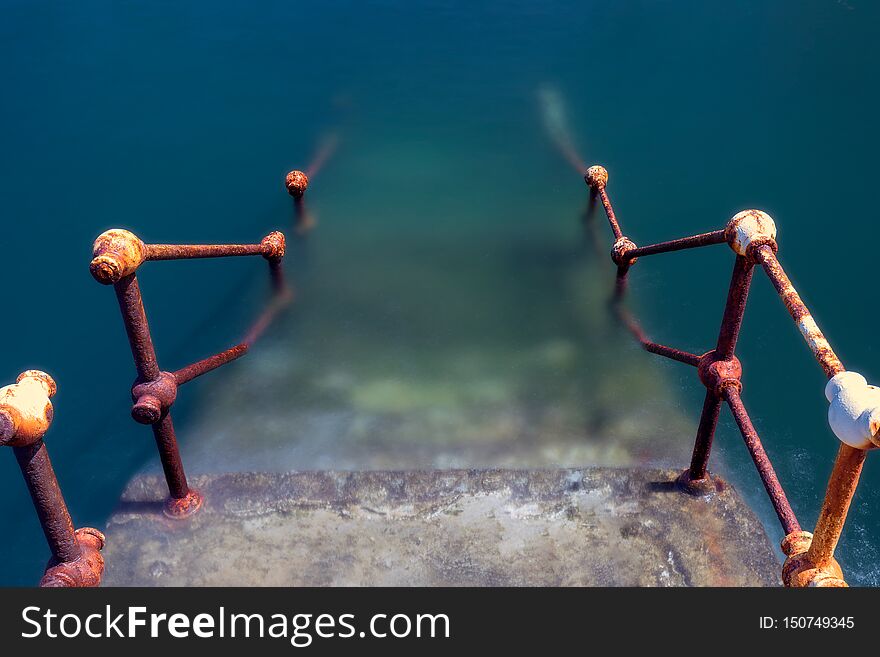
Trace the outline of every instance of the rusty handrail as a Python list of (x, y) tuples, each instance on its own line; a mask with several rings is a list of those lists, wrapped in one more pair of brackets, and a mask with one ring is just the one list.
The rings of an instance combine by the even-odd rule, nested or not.
[[(90, 269), (93, 276), (100, 283), (114, 287), (135, 364), (137, 377), (131, 389), (133, 404), (131, 413), (134, 420), (152, 427), (169, 492), (164, 508), (166, 515), (173, 518), (184, 518), (196, 512), (202, 505), (202, 496), (189, 486), (179, 451), (171, 413), (180, 386), (244, 355), (280, 310), (293, 298), (283, 276), (282, 262), (285, 252), (285, 238), (281, 232), (271, 232), (257, 244), (200, 245), (146, 244), (128, 230), (112, 229), (99, 236), (95, 242)], [(259, 255), (268, 262), (273, 291), (273, 299), (241, 341), (233, 347), (173, 372), (162, 371), (159, 366), (137, 278), (137, 270), (145, 262), (150, 261)]]
[(16, 383), (0, 388), (0, 446), (10, 446), (15, 454), (51, 552), (51, 557), (40, 583), (40, 587), (74, 587), (99, 586), (104, 568), (104, 561), (100, 552), (106, 540), (99, 530), (87, 527), (75, 529), (49, 457), (43, 438), (53, 419), (53, 408), (50, 399), (57, 390), (55, 382), (47, 373), (29, 369), (19, 375)]
[[(868, 449), (880, 446), (880, 391), (855, 372), (846, 371), (777, 260), (776, 226), (770, 216), (760, 210), (746, 210), (735, 215), (723, 229), (642, 247), (638, 246), (623, 233), (607, 192), (608, 172), (603, 166), (590, 166), (583, 176), (590, 190), (590, 208), (600, 199), (615, 239), (610, 256), (618, 269), (610, 304), (621, 321), (647, 351), (694, 366), (706, 392), (690, 466), (677, 478), (680, 489), (695, 495), (715, 492), (716, 484), (707, 467), (721, 406), (728, 404), (786, 535), (780, 545), (787, 557), (781, 574), (785, 586), (847, 586), (834, 554)], [(825, 389), (829, 405), (829, 425), (841, 443), (827, 488), (822, 509), (813, 534), (802, 530), (741, 399), (742, 366), (735, 353), (755, 265), (764, 270), (829, 381)], [(728, 295), (715, 348), (699, 356), (652, 342), (624, 306), (628, 272), (639, 257), (711, 245), (726, 242), (736, 254)]]

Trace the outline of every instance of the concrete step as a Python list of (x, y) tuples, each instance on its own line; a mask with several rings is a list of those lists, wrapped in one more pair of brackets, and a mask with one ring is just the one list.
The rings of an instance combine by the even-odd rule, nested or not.
[(197, 476), (192, 479), (205, 498), (204, 507), (189, 520), (173, 520), (163, 516), (160, 505), (167, 491), (163, 479), (148, 474), (132, 481), (107, 526), (106, 586), (761, 586), (779, 584), (780, 563), (757, 517), (729, 484), (711, 497), (691, 497), (675, 489), (676, 470), (594, 468), (515, 471), (511, 469), (260, 473), (241, 473)]

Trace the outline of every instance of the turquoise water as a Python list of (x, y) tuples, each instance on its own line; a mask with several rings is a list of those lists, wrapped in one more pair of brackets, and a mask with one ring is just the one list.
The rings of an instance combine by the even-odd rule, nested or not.
[[(541, 89), (553, 88), (564, 104), (575, 147), (588, 162), (602, 162), (611, 172), (610, 190), (625, 231), (640, 244), (719, 227), (740, 208), (759, 207), (773, 215), (779, 228), (780, 259), (846, 365), (877, 381), (880, 363), (873, 339), (877, 313), (866, 290), (875, 277), (871, 243), (880, 237), (872, 203), (877, 168), (877, 6), (868, 2), (735, 3), (421, 2), (110, 3), (3, 2), (0, 19), (0, 55), (5, 91), (0, 115), (4, 138), (0, 166), (4, 229), (0, 237), (7, 288), (0, 371), (5, 382), (27, 367), (46, 369), (57, 379), (56, 424), (46, 439), (77, 524), (102, 525), (128, 478), (155, 455), (151, 437), (127, 417), (132, 366), (111, 292), (92, 281), (87, 269), (91, 240), (106, 227), (129, 227), (149, 241), (216, 242), (253, 239), (289, 220), (290, 204), (279, 183), (285, 171), (308, 163), (325, 135), (339, 135), (339, 150), (317, 177), (308, 201), (320, 219), (315, 236), (371, 270), (394, 271), (394, 244), (407, 245), (406, 267), (423, 248), (426, 262), (455, 266), (455, 241), (468, 243), (461, 253), (491, 254), (515, 239), (527, 239), (531, 267), (539, 256), (555, 266), (576, 243), (586, 189), (546, 137), (538, 99)], [(757, 276), (739, 351), (746, 368), (744, 397), (803, 526), (813, 525), (837, 444), (825, 421), (824, 379), (768, 283)], [(142, 282), (162, 363), (169, 369), (228, 345), (260, 300), (261, 267), (243, 261), (155, 265)], [(732, 260), (724, 246), (644, 260), (633, 271), (634, 302), (655, 339), (701, 353), (714, 342)], [(38, 579), (46, 549), (11, 453), (0, 462), (6, 542), (0, 584), (29, 584)], [(878, 585), (878, 465), (870, 461), (838, 554), (851, 583)], [(779, 535), (759, 482), (729, 418), (718, 437), (728, 475)], [(430, 320), (412, 326), (449, 340), (487, 331), (528, 333), (541, 324), (529, 313), (503, 329), (446, 295), (417, 310), (456, 312), (468, 319), (432, 333)], [(702, 394), (686, 367), (663, 366), (683, 415), (696, 424)], [(554, 279), (531, 276), (522, 300), (554, 298)], [(183, 440), (194, 397), (183, 394), (176, 408)], [(375, 293), (387, 303), (390, 337), (397, 314), (385, 291)], [(510, 297), (502, 277), (496, 295)], [(509, 259), (512, 280), (520, 263)]]

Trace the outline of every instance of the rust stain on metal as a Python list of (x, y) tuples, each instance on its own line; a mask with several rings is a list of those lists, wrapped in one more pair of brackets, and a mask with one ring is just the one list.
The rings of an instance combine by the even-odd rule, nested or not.
[(710, 232), (663, 242), (636, 248), (627, 255), (632, 258), (676, 251), (722, 243), (726, 241), (724, 230), (718, 230)]
[[(787, 557), (782, 576), (786, 586), (846, 586), (841, 570), (833, 557), (868, 449), (880, 445), (880, 388), (869, 386), (862, 376), (845, 370), (777, 259), (776, 225), (770, 216), (760, 210), (747, 210), (734, 215), (722, 229), (641, 247), (624, 235), (607, 192), (608, 173), (602, 166), (591, 166), (583, 177), (590, 189), (590, 209), (600, 198), (615, 240), (610, 257), (618, 269), (610, 305), (621, 322), (649, 352), (697, 367), (698, 378), (707, 390), (697, 432), (691, 464), (678, 478), (679, 487), (690, 494), (707, 495), (717, 490), (717, 483), (708, 470), (708, 462), (722, 404), (727, 403), (787, 537), (781, 546)], [(735, 355), (755, 265), (762, 267), (829, 380), (825, 393), (829, 401), (829, 425), (842, 442), (827, 489), (824, 503), (814, 534), (802, 531), (742, 400), (742, 365)], [(640, 257), (727, 242), (736, 257), (715, 348), (700, 357), (650, 341), (636, 319), (624, 308), (628, 271)]]
[(763, 245), (756, 249), (754, 256), (757, 262), (762, 265), (807, 344), (829, 379), (845, 369), (794, 287), (778, 260), (775, 252), (769, 245)]
[(74, 587), (97, 586), (103, 574), (104, 564), (100, 552), (104, 545), (104, 537), (99, 531), (89, 528), (75, 529), (42, 438), (53, 420), (53, 409), (50, 399), (58, 389), (54, 381), (47, 373), (35, 370), (29, 370), (18, 376), (17, 383), (0, 389), (0, 445), (11, 446), (22, 473), (52, 555), (40, 585)]
[(779, 520), (787, 535), (800, 530), (800, 526), (768, 456), (753, 425), (740, 396), (739, 388), (732, 386), (728, 386), (723, 389), (723, 395), (742, 434), (746, 445), (767, 492)]
[(814, 532), (813, 540), (809, 552), (809, 559), (820, 568), (826, 566), (831, 561), (845, 521), (847, 513), (856, 489), (867, 452), (841, 443), (827, 487), (827, 493)]
[(178, 370), (173, 373), (173, 377), (178, 386), (182, 385), (200, 376), (232, 361), (246, 354), (249, 348), (247, 344), (239, 344), (224, 351), (201, 360)]
[(133, 274), (144, 261), (146, 257), (146, 248), (143, 242), (134, 234), (124, 229), (111, 229), (101, 234), (95, 241), (93, 247), (93, 259), (90, 264), (90, 270), (94, 278), (99, 282), (106, 285), (115, 283), (124, 277)]

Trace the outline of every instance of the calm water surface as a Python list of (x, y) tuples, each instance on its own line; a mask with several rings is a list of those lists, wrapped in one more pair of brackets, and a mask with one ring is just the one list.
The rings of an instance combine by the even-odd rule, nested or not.
[[(0, 51), (3, 85), (0, 189), (6, 310), (0, 368), (4, 383), (31, 366), (51, 371), (59, 383), (55, 425), (46, 439), (77, 524), (102, 525), (126, 481), (155, 455), (149, 434), (128, 419), (128, 388), (133, 372), (112, 294), (89, 278), (87, 266), (93, 236), (112, 226), (129, 227), (150, 242), (248, 241), (289, 220), (290, 204), (279, 183), (284, 171), (307, 164), (326, 135), (339, 135), (339, 148), (309, 191), (323, 251), (346, 255), (310, 272), (324, 291), (347, 286), (358, 273), (390, 282), (375, 296), (387, 309), (382, 327), (351, 321), (348, 333), (431, 345), (478, 337), (517, 349), (522, 336), (574, 335), (575, 325), (549, 330), (537, 311), (511, 315), (511, 281), (542, 258), (554, 269), (580, 247), (578, 221), (586, 193), (583, 183), (551, 145), (541, 119), (540, 90), (553, 90), (579, 154), (609, 167), (616, 208), (627, 233), (640, 244), (713, 229), (744, 207), (762, 207), (778, 221), (781, 260), (845, 363), (875, 381), (880, 379), (876, 306), (867, 292), (876, 277), (872, 245), (880, 236), (876, 213), (878, 5), (860, 0), (811, 2), (371, 2), (18, 2), (0, 2)], [(769, 284), (758, 275), (739, 350), (746, 367), (744, 397), (803, 525), (813, 525), (837, 444), (825, 421), (824, 380)], [(154, 266), (143, 280), (158, 349), (168, 369), (228, 345), (260, 300), (261, 270), (251, 261)], [(699, 252), (645, 259), (633, 271), (634, 301), (655, 338), (700, 353), (713, 344), (732, 260), (724, 246)], [(0, 584), (30, 584), (37, 580), (47, 552), (11, 453), (0, 459), (1, 520), (8, 531)], [(880, 467), (870, 459), (840, 550), (840, 560), (852, 584), (880, 585)], [(725, 419), (718, 440), (726, 473), (762, 515), (774, 539), (780, 536), (765, 496), (731, 421)], [(402, 284), (419, 264), (446, 268), (482, 300), (479, 309), (442, 284), (430, 304), (411, 305)], [(702, 394), (688, 372), (671, 363), (660, 370), (677, 410), (695, 427)], [(516, 290), (526, 308), (541, 308), (559, 292), (555, 275)], [(184, 443), (188, 417), (211, 400), (183, 394), (176, 409)], [(481, 257), (494, 264), (490, 288), (472, 263)], [(617, 374), (608, 366), (589, 373), (597, 382)]]

